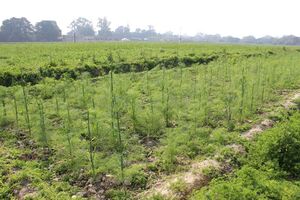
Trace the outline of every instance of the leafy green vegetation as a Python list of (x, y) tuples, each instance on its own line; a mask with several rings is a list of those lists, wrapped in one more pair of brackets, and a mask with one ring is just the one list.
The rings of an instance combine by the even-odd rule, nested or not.
[[(248, 129), (262, 117), (262, 113), (272, 110), (272, 105), (282, 99), (281, 91), (291, 91), (300, 87), (299, 53), (293, 48), (258, 46), (244, 46), (197, 44), (120, 43), (74, 44), (36, 44), (0, 44), (0, 52), (10, 59), (0, 59), (1, 90), (0, 139), (3, 169), (0, 185), (0, 197), (17, 198), (21, 190), (45, 199), (96, 198), (129, 199), (143, 191), (159, 177), (184, 170), (192, 160), (199, 160), (221, 154), (221, 159), (231, 158), (233, 154), (227, 146), (233, 144), (247, 144), (240, 134)], [(257, 141), (259, 151), (250, 150), (251, 164), (244, 169), (254, 176), (258, 174), (265, 179), (273, 178), (273, 172), (266, 171), (260, 175), (257, 166), (272, 165), (276, 171), (295, 178), (299, 171), (298, 157), (292, 152), (300, 145), (293, 128), (284, 135), (278, 133)], [(9, 154), (15, 154), (12, 162), (20, 163), (25, 166), (20, 175), (13, 180), (15, 175)], [(275, 110), (273, 115), (274, 119), (282, 120), (286, 119), (286, 114)], [(19, 158), (24, 152), (35, 155), (26, 162)], [(179, 182), (172, 188), (178, 192), (184, 194), (185, 190)], [(238, 168), (243, 161), (236, 158), (232, 161)], [(215, 171), (207, 171), (211, 177), (220, 176)], [(69, 70), (70, 74), (61, 76), (60, 70)], [(97, 70), (92, 72), (88, 70), (92, 66)], [(291, 151), (281, 156), (289, 147)], [(56, 70), (49, 73), (44, 70)], [(23, 178), (30, 181), (22, 182)], [(8, 73), (10, 78), (6, 79)]]
[[(0, 59), (0, 85), (9, 86), (24, 83), (36, 84), (47, 77), (56, 79), (69, 78), (76, 79), (80, 78), (81, 74), (87, 72), (93, 77), (105, 75), (113, 68), (118, 73), (140, 72), (159, 67), (172, 68), (180, 66), (188, 67), (194, 64), (207, 64), (221, 57), (227, 56), (233, 59), (240, 57), (263, 57), (272, 56), (278, 53), (282, 53), (282, 49), (278, 47), (261, 47), (241, 46), (223, 45), (213, 45), (207, 44), (203, 45), (191, 44), (183, 44), (179, 45), (171, 43), (162, 44), (158, 43), (81, 43), (77, 44), (67, 43), (52, 43), (48, 44), (38, 43), (33, 43), (29, 44), (1, 44), (0, 53), (4, 59)], [(112, 55), (113, 61), (107, 58), (108, 53)]]
[(216, 179), (208, 186), (195, 193), (192, 199), (298, 199), (300, 195), (299, 167), (300, 163), (299, 153), (298, 153), (300, 141), (300, 116), (298, 111), (291, 119), (280, 124), (266, 132), (258, 137), (256, 142), (250, 145), (249, 153), (243, 162), (243, 167), (235, 172), (234, 174)]

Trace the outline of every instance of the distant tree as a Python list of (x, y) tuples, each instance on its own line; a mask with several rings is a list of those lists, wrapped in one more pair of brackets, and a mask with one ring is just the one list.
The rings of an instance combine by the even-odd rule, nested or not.
[(140, 40), (141, 38), (140, 37), (141, 29), (140, 28), (136, 28), (135, 31), (130, 33), (131, 37), (131, 39), (136, 40)]
[(161, 40), (168, 41), (178, 41), (179, 39), (179, 37), (172, 32), (170, 31), (166, 32), (162, 34), (159, 34), (160, 41)]
[(3, 34), (0, 28), (0, 42), (5, 42), (5, 39)]
[(155, 30), (153, 26), (149, 25), (147, 30), (138, 28), (131, 34), (133, 38), (133, 39), (138, 40), (145, 40), (150, 38), (151, 39), (156, 38), (154, 39), (159, 39), (155, 36), (159, 36), (158, 35)]
[(221, 37), (219, 34), (214, 34), (216, 35), (205, 35), (205, 41), (208, 42), (220, 42), (222, 38)]
[(146, 31), (149, 36), (153, 36), (156, 35), (156, 30), (155, 32), (154, 26), (150, 25), (148, 25), (148, 30)]
[(241, 40), (242, 43), (256, 43), (257, 42), (255, 37), (253, 36), (245, 36), (247, 37), (243, 37)]
[(265, 36), (257, 39), (257, 43), (262, 44), (275, 44), (276, 42), (276, 38), (275, 38), (271, 36)]
[(69, 27), (72, 30), (67, 34), (69, 35), (73, 35), (75, 32), (76, 36), (94, 36), (95, 34), (95, 33), (92, 22), (85, 18), (79, 17), (81, 18), (75, 19), (77, 20), (72, 21)]
[(136, 28), (135, 33), (141, 33), (141, 29), (140, 28)]
[(141, 30), (141, 33), (142, 39), (147, 39), (155, 37), (157, 34), (153, 26), (152, 25), (148, 25), (148, 29), (146, 30)]
[(227, 37), (223, 37), (222, 40), (221, 38), (222, 42), (229, 43), (239, 43), (240, 41), (240, 39), (235, 37), (229, 36), (225, 36)]
[(61, 37), (61, 31), (56, 22), (57, 21), (49, 21), (43, 20), (45, 21), (38, 22), (35, 27), (36, 31), (36, 40), (39, 41), (59, 41)]
[(110, 39), (110, 38), (112, 34), (110, 27), (111, 22), (108, 21), (106, 17), (102, 18), (99, 18), (98, 23), (99, 30), (98, 33), (98, 37), (102, 40), (106, 40)]
[(277, 43), (281, 45), (300, 45), (300, 37), (297, 37), (293, 35), (289, 35), (287, 36), (283, 36), (283, 37), (278, 39)]
[(33, 41), (34, 39), (34, 29), (33, 25), (25, 18), (23, 17), (21, 18), (12, 18), (5, 20), (2, 22), (1, 31), (1, 38), (4, 40), (2, 41), (11, 42), (20, 42)]
[(113, 34), (115, 39), (129, 38), (130, 36), (130, 29), (128, 25), (126, 26), (120, 26), (116, 28)]

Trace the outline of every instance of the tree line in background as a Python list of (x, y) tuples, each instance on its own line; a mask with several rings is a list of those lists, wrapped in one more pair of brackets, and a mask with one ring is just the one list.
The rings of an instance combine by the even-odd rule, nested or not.
[(0, 42), (31, 42), (35, 41), (42, 42), (65, 41), (84, 41), (107, 40), (144, 40), (156, 38), (159, 38), (158, 33), (154, 30), (153, 26), (148, 26), (148, 30), (136, 28), (135, 32), (130, 32), (129, 26), (121, 26), (117, 27), (114, 31), (111, 30), (110, 26), (111, 22), (108, 21), (107, 18), (99, 18), (97, 26), (99, 28), (96, 32), (91, 21), (85, 18), (81, 17), (71, 22), (69, 27), (70, 31), (66, 35), (62, 35), (62, 32), (55, 21), (45, 20), (39, 22), (34, 26), (30, 21), (23, 17), (21, 18), (17, 18), (13, 17), (2, 22), (2, 26), (0, 28)]
[(223, 37), (217, 34), (216, 35), (198, 34), (194, 36), (190, 36), (184, 35), (184, 36), (173, 34), (172, 32), (160, 33), (156, 32), (153, 26), (149, 26), (145, 29), (136, 28), (135, 31), (131, 31), (129, 26), (118, 26), (113, 32), (110, 28), (111, 22), (106, 19), (108, 18), (99, 18), (97, 25), (98, 30), (95, 30), (92, 22), (85, 18), (81, 17), (71, 22), (69, 27), (70, 31), (66, 35), (62, 35), (62, 31), (57, 24), (56, 21), (46, 20), (41, 21), (35, 24), (35, 26), (28, 20), (25, 17), (19, 18), (14, 17), (9, 19), (4, 20), (0, 29), (0, 42), (31, 42), (35, 41), (40, 42), (67, 41), (89, 41), (114, 40), (116, 41), (120, 40), (127, 41), (131, 40), (136, 41), (175, 41), (198, 42), (227, 43), (239, 43), (262, 44), (291, 45), (300, 45), (300, 38), (292, 35), (277, 38), (270, 36), (266, 36), (261, 38), (257, 38), (250, 36), (240, 38), (229, 36)]
[(129, 40), (138, 40), (157, 39), (160, 34), (156, 33), (156, 32), (153, 26), (148, 26), (148, 30), (138, 28), (133, 32), (131, 32), (129, 25), (123, 26), (118, 26), (113, 32), (110, 27), (111, 23), (106, 17), (98, 19), (97, 25), (98, 29), (97, 31), (94, 30), (93, 25), (91, 21), (85, 18), (81, 17), (73, 21), (72, 21), (69, 27), (71, 31), (66, 34), (65, 38), (81, 40), (120, 40), (124, 39)]
[(60, 29), (55, 21), (50, 21), (46, 20), (39, 22), (34, 26), (32, 25), (30, 21), (23, 17), (21, 18), (12, 18), (5, 20), (2, 22), (2, 26), (0, 28), (0, 41), (3, 42), (20, 42), (43, 41), (57, 41), (61, 40), (61, 36), (62, 34)]

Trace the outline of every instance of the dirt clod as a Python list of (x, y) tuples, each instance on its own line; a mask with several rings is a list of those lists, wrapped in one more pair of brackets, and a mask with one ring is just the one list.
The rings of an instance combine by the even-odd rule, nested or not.
[(18, 200), (24, 200), (30, 198), (34, 198), (37, 194), (37, 192), (33, 189), (30, 188), (26, 186), (24, 187), (18, 191), (18, 192), (17, 196)]

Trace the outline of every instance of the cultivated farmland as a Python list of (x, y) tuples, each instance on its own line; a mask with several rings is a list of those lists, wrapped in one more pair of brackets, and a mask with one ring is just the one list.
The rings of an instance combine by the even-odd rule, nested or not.
[[(1, 99), (0, 134), (0, 199), (16, 199), (27, 196), (34, 199), (200, 199), (233, 199), (270, 198), (277, 195), (285, 199), (293, 199), (299, 195), (299, 169), (300, 159), (296, 152), (300, 144), (299, 125), (300, 49), (296, 47), (195, 44), (151, 43), (108, 43), (89, 43), (67, 44), (60, 43), (0, 44), (0, 95)], [(254, 179), (258, 184), (250, 182)]]

